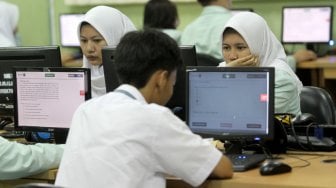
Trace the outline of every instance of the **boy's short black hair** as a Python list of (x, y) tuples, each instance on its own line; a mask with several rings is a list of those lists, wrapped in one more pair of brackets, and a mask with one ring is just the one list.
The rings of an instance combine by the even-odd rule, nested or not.
[(159, 31), (152, 29), (145, 29), (147, 30), (134, 31), (127, 33), (121, 40), (116, 49), (115, 62), (117, 72), (119, 79), (122, 84), (130, 84), (138, 88), (144, 87), (154, 72), (158, 70), (165, 70), (169, 72), (169, 75), (173, 71), (178, 69), (178, 68), (182, 67), (182, 61), (179, 48), (176, 42), (171, 38), (167, 35)]

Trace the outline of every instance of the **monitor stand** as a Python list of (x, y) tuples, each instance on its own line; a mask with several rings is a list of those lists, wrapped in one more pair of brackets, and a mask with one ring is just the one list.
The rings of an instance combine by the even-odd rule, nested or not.
[(56, 130), (54, 131), (54, 135), (55, 143), (58, 144), (65, 144), (66, 142), (66, 140), (68, 135), (68, 131), (70, 130)]
[(243, 145), (242, 141), (228, 141), (230, 142), (225, 142), (224, 146), (225, 148), (225, 154), (242, 154), (243, 152)]
[(264, 154), (264, 150), (262, 144), (261, 145), (260, 141), (253, 141), (239, 140), (235, 140), (237, 141), (233, 141), (225, 142), (224, 146), (225, 148), (225, 154)]

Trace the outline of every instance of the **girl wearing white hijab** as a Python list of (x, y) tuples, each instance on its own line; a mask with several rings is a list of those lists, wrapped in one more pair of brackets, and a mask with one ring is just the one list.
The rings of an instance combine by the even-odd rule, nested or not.
[(16, 46), (16, 41), (15, 36), (17, 29), (19, 17), (19, 10), (17, 6), (13, 4), (2, 1), (0, 1), (0, 47), (9, 47)]
[(243, 12), (245, 13), (240, 13), (232, 17), (225, 25), (222, 40), (222, 51), (225, 62), (222, 63), (218, 66), (250, 66), (271, 67), (275, 67), (275, 113), (289, 113), (295, 115), (301, 114), (300, 105), (300, 100), (299, 95), (303, 85), (296, 75), (288, 65), (286, 61), (286, 55), (283, 47), (272, 32), (263, 18), (255, 13), (251, 12)]
[(104, 74), (102, 63), (102, 54), (101, 49), (105, 46), (116, 46), (119, 42), (123, 35), (130, 31), (132, 31), (136, 29), (134, 25), (127, 16), (126, 16), (118, 10), (111, 7), (105, 6), (96, 6), (88, 11), (85, 15), (83, 21), (79, 24), (78, 29), (78, 34), (80, 42), (81, 49), (83, 53), (83, 67), (90, 68), (91, 70), (91, 77), (92, 97), (100, 96), (106, 93)]

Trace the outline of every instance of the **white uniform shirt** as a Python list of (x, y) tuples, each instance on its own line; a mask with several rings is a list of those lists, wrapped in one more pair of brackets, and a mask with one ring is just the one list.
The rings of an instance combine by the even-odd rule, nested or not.
[(49, 169), (57, 168), (61, 160), (63, 152), (63, 145), (50, 144), (46, 144), (25, 145), (12, 141), (8, 141), (7, 139), (0, 137), (0, 180), (4, 180), (15, 179), (40, 173)]
[(201, 184), (209, 175), (220, 160), (222, 154), (207, 141), (203, 140), (200, 136), (193, 134), (184, 122), (177, 118), (168, 108), (154, 104), (148, 104), (137, 89), (129, 85), (122, 85), (116, 90), (124, 90), (130, 93), (135, 99), (123, 93), (117, 92), (112, 92), (100, 97), (92, 99), (80, 107), (75, 113), (56, 181), (56, 185), (74, 188), (110, 187), (131, 188), (135, 187), (152, 188), (164, 188), (166, 173), (178, 177), (194, 186)]

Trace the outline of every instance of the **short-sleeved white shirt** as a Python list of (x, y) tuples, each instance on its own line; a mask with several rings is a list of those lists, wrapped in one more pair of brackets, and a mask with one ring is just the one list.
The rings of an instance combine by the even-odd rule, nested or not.
[(123, 93), (117, 92), (112, 92), (100, 97), (91, 100), (79, 107), (74, 116), (63, 156), (56, 180), (56, 185), (74, 188), (78, 187), (85, 188), (97, 187), (101, 188), (106, 187), (141, 187), (146, 188), (150, 187), (161, 188), (165, 187), (165, 178), (167, 174), (178, 177), (194, 186), (201, 184), (210, 174), (219, 161), (222, 155), (216, 148), (199, 136), (192, 133), (184, 122), (177, 118), (168, 108), (154, 104), (148, 104), (137, 89), (129, 85), (122, 85), (116, 90), (124, 90), (131, 94), (131, 97)]

